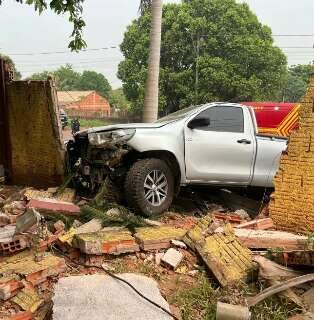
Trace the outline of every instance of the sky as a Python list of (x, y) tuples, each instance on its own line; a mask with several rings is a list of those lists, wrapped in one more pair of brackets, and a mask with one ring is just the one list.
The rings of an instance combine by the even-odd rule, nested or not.
[[(118, 63), (124, 58), (118, 48), (127, 26), (138, 17), (138, 8), (139, 0), (85, 0), (84, 9), (84, 16), (87, 26), (84, 31), (84, 38), (88, 45), (88, 49), (115, 47), (110, 49), (75, 53), (70, 53), (67, 47), (72, 28), (66, 16), (59, 16), (49, 11), (40, 14), (35, 13), (33, 7), (22, 5), (14, 0), (4, 0), (0, 8), (0, 52), (11, 56), (17, 67), (24, 77), (43, 70), (53, 70), (66, 63), (71, 63), (78, 72), (87, 69), (103, 73), (107, 78), (114, 89), (122, 85), (116, 76)], [(262, 23), (272, 27), (275, 42), (287, 54), (289, 64), (308, 63), (314, 59), (314, 0), (237, 0), (241, 2), (247, 2)], [(279, 35), (313, 35), (305, 37), (288, 37)], [(173, 2), (180, 2), (180, 0), (164, 0), (164, 3)], [(59, 51), (67, 53), (50, 53)], [(50, 54), (36, 54), (47, 52)]]

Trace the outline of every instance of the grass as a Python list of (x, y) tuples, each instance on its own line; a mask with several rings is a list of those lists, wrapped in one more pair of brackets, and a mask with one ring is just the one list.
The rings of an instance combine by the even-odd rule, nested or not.
[(206, 275), (201, 275), (197, 280), (196, 284), (191, 287), (180, 287), (180, 284), (178, 282), (178, 289), (173, 295), (169, 297), (169, 302), (175, 305), (181, 310), (182, 320), (209, 319), (215, 319), (216, 311), (217, 292), (211, 285), (207, 279), (206, 280)]
[[(178, 283), (177, 290), (167, 299), (170, 303), (175, 305), (181, 310), (182, 320), (193, 320), (197, 319), (208, 320), (212, 320), (216, 319), (216, 307), (217, 301), (228, 302), (229, 297), (233, 297), (233, 293), (227, 289), (217, 288), (208, 281), (206, 273), (202, 273), (198, 278), (193, 286), (185, 287)], [(282, 299), (276, 296), (273, 296), (258, 304), (249, 310), (252, 312), (252, 320), (286, 320), (291, 316), (301, 312), (301, 310), (294, 304), (285, 299)], [(240, 288), (239, 292), (243, 292)], [(240, 302), (233, 302), (236, 304)]]
[(109, 125), (112, 124), (108, 121), (103, 119), (79, 119), (81, 127), (82, 128), (98, 127), (101, 126)]

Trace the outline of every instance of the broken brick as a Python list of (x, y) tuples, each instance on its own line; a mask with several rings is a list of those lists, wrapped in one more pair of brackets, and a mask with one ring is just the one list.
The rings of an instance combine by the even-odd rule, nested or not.
[(0, 278), (0, 300), (7, 300), (14, 296), (17, 292), (19, 289), (24, 287), (23, 283), (21, 282), (17, 276), (11, 276), (7, 277), (4, 277)]
[(236, 214), (218, 213), (214, 213), (213, 216), (216, 220), (219, 220), (231, 223), (232, 224), (240, 224), (243, 220), (240, 216)]
[(65, 225), (63, 221), (59, 220), (56, 222), (55, 222), (53, 226), (54, 226), (55, 231), (60, 232), (60, 231), (64, 231), (65, 229)]
[[(308, 242), (308, 237), (304, 236), (297, 235), (287, 232), (279, 231), (261, 230), (239, 229), (234, 228), (235, 235), (243, 244), (249, 248), (260, 249), (275, 248), (279, 248), (285, 250), (302, 250), (307, 248)], [(219, 228), (215, 231), (218, 233), (222, 233), (224, 228)]]
[(44, 300), (40, 298), (36, 290), (32, 288), (27, 288), (25, 287), (17, 293), (17, 295), (13, 297), (12, 301), (18, 305), (25, 311), (29, 311), (33, 313), (43, 304)]
[(30, 245), (28, 236), (22, 235), (17, 235), (12, 238), (7, 240), (7, 241), (0, 242), (0, 255), (7, 255), (24, 250), (25, 249)]
[(235, 226), (235, 228), (242, 229), (248, 229), (261, 230), (265, 230), (273, 228), (274, 226), (273, 222), (271, 218), (265, 218), (263, 219), (258, 219), (243, 223), (239, 224), (240, 225)]
[(169, 226), (161, 226), (159, 227), (148, 227), (138, 228), (136, 234), (134, 235), (140, 245), (141, 249), (146, 250), (153, 250), (166, 249), (171, 246), (171, 240), (182, 240), (182, 239), (186, 233), (186, 230)]
[(251, 252), (248, 248), (241, 244), (232, 231), (230, 225), (228, 225), (223, 229), (221, 233), (215, 234), (207, 234), (207, 230), (211, 224), (212, 218), (208, 215), (200, 220), (196, 226), (191, 230), (189, 232), (183, 240), (187, 244), (199, 254), (205, 263), (215, 276), (222, 286), (234, 284), (246, 279), (253, 269), (253, 264)]
[(24, 312), (21, 312), (15, 315), (8, 318), (5, 318), (5, 320), (29, 320), (33, 319), (33, 315), (32, 312), (28, 311)]
[(73, 246), (80, 249), (83, 252), (87, 254), (93, 254), (97, 255), (106, 254), (118, 254), (130, 252), (134, 252), (139, 251), (139, 247), (135, 240), (132, 236), (130, 232), (126, 230), (122, 230), (118, 231), (102, 231), (91, 233), (87, 233), (76, 235), (73, 240)]
[(47, 191), (36, 190), (36, 189), (29, 188), (24, 194), (24, 195), (27, 200), (38, 200), (53, 199), (66, 202), (73, 202), (75, 199), (75, 191), (74, 189), (66, 188), (60, 193), (58, 193), (58, 188), (50, 188), (49, 187)]
[(18, 275), (28, 281), (33, 285), (37, 285), (45, 281), (49, 277), (55, 276), (65, 271), (66, 269), (66, 265), (64, 259), (55, 256), (49, 253), (45, 254), (45, 255), (41, 261), (36, 262), (35, 259), (34, 253), (27, 251), (23, 251), (23, 252), (16, 254), (13, 256), (7, 257), (4, 261), (0, 263), (0, 274), (14, 274)]
[(39, 200), (32, 199), (27, 205), (27, 208), (34, 208), (44, 215), (47, 214), (59, 214), (76, 216), (80, 214), (80, 208), (72, 203), (68, 202), (64, 202), (51, 199)]

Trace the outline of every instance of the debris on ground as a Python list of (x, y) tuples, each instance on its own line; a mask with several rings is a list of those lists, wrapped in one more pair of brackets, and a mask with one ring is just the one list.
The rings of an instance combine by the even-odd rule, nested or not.
[(34, 199), (30, 200), (27, 206), (29, 208), (33, 208), (40, 212), (41, 214), (46, 215), (57, 214), (55, 213), (66, 215), (76, 216), (80, 214), (80, 208), (76, 205), (72, 203), (52, 199), (38, 200)]
[(215, 233), (215, 231), (207, 232), (212, 218), (208, 216), (199, 221), (198, 225), (187, 234), (186, 240), (198, 253), (202, 258), (207, 266), (213, 273), (222, 286), (230, 285), (240, 281), (248, 277), (248, 275), (253, 269), (252, 255), (249, 249), (242, 245), (227, 224), (222, 233), (219, 232)]
[(161, 259), (161, 261), (164, 265), (169, 266), (173, 269), (176, 270), (179, 265), (182, 261), (184, 257), (182, 253), (179, 251), (172, 248), (168, 249)]
[(144, 227), (138, 229), (134, 236), (137, 240), (139, 244), (141, 249), (145, 251), (150, 250), (155, 250), (166, 249), (171, 246), (171, 240), (181, 240), (184, 236), (186, 234), (186, 230), (169, 226), (162, 226), (158, 227)]
[[(208, 204), (209, 211), (205, 214), (192, 210), (190, 214), (169, 212), (155, 220), (141, 218), (123, 207), (105, 202), (98, 198), (97, 202), (76, 196), (72, 189), (51, 188), (47, 190), (13, 188), (8, 192), (5, 185), (0, 191), (2, 204), (0, 211), (0, 298), (0, 319), (19, 320), (35, 319), (39, 320), (84, 318), (87, 296), (91, 299), (86, 310), (86, 318), (102, 319), (105, 305), (107, 319), (117, 315), (111, 310), (131, 310), (126, 300), (133, 304), (134, 310), (146, 308), (149, 313), (141, 312), (143, 318), (171, 319), (169, 315), (141, 298), (125, 284), (110, 277), (107, 272), (118, 274), (126, 272), (143, 273), (157, 280), (163, 296), (168, 297), (169, 290), (175, 294), (178, 289), (176, 283), (183, 281), (182, 286), (188, 288), (201, 278), (207, 279), (216, 290), (221, 287), (226, 296), (219, 296), (212, 304), (217, 304), (217, 319), (228, 319), (228, 313), (237, 314), (238, 319), (247, 319), (252, 311), (253, 302), (260, 303), (262, 297), (268, 296), (268, 287), (272, 295), (283, 297), (305, 312), (313, 312), (311, 280), (301, 286), (293, 282), (287, 288), (287, 281), (304, 277), (311, 278), (304, 267), (314, 267), (314, 250), (312, 236), (276, 230), (270, 217), (257, 217), (252, 220), (245, 210), (232, 211), (214, 204)], [(127, 279), (145, 294), (145, 282), (151, 282), (151, 288), (160, 304), (180, 318), (180, 307), (166, 304), (150, 278), (140, 281), (139, 275), (125, 275)], [(256, 290), (251, 295), (242, 290), (242, 284), (253, 285)], [(257, 272), (264, 287), (264, 291), (254, 284)], [(68, 304), (72, 311), (63, 313)], [(99, 295), (95, 292), (106, 292), (106, 296)], [(289, 267), (301, 266), (300, 271)], [(87, 288), (89, 281), (94, 284)]]

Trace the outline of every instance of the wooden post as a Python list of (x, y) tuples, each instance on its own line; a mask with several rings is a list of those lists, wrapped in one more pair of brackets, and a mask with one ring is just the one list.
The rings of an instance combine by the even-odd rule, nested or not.
[(7, 103), (6, 86), (6, 82), (10, 80), (10, 69), (8, 64), (2, 59), (0, 59), (0, 166), (4, 167), (4, 172), (6, 179), (6, 181), (10, 181), (11, 165), (11, 150), (9, 130), (8, 105)]

